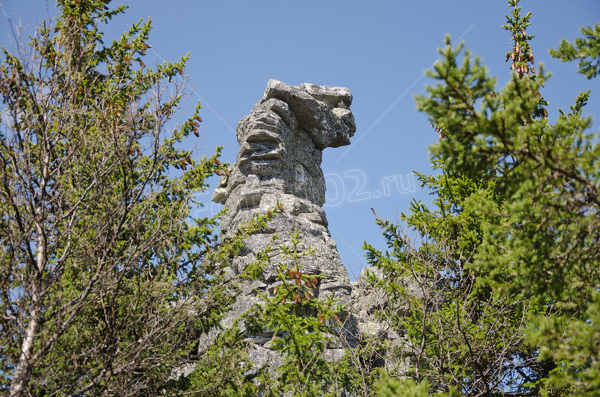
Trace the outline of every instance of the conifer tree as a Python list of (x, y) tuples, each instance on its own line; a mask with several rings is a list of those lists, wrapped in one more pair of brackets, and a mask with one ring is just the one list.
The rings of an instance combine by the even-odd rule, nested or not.
[[(436, 365), (437, 373), (409, 373), (418, 380), (428, 379), (432, 391), (478, 395), (598, 395), (600, 385), (598, 313), (600, 278), (598, 197), (600, 153), (597, 134), (590, 133), (591, 117), (583, 117), (583, 109), (591, 92), (582, 92), (575, 100), (570, 112), (561, 111), (557, 120), (550, 122), (541, 93), (543, 85), (552, 82), (542, 66), (535, 68), (530, 36), (527, 32), (530, 14), (523, 16), (517, 0), (510, 0), (511, 13), (504, 28), (511, 33), (513, 45), (506, 55), (513, 72), (511, 80), (501, 89), (496, 89), (496, 81), (481, 64), (459, 45), (454, 47), (448, 37), (441, 59), (428, 74), (439, 83), (427, 88), (428, 94), (417, 98), (418, 108), (428, 114), (432, 123), (440, 132), (440, 142), (432, 147), (434, 165), (442, 172), (438, 177), (419, 176), (423, 184), (433, 189), (435, 212), (416, 202), (402, 219), (424, 239), (416, 245), (410, 243), (396, 224), (381, 220), (391, 251), (385, 254), (368, 247), (370, 260), (400, 280), (416, 280), (423, 292), (421, 298), (408, 294), (402, 283), (387, 286), (388, 292), (403, 295), (408, 300), (411, 314), (401, 324), (411, 338), (416, 371), (421, 371), (423, 362)], [(580, 70), (590, 79), (597, 69), (598, 36), (597, 27), (584, 29), (585, 38), (576, 40), (576, 47), (563, 42), (553, 54), (566, 60), (581, 59)], [(496, 369), (499, 382), (484, 378)], [(462, 336), (462, 344), (450, 342)], [(497, 359), (504, 362), (500, 368), (494, 364)], [(465, 366), (469, 369), (462, 373), (455, 370)], [(513, 343), (507, 337), (514, 334)]]
[[(468, 207), (479, 214), (496, 214), (485, 222), (482, 243), (472, 267), (489, 275), (490, 285), (510, 296), (524, 299), (537, 298), (546, 306), (546, 315), (531, 315), (527, 335), (529, 341), (540, 348), (540, 360), (551, 360), (556, 364), (542, 386), (550, 393), (565, 387), (565, 392), (580, 395), (595, 395), (599, 392), (597, 379), (600, 375), (596, 357), (600, 345), (597, 316), (600, 260), (598, 199), (600, 148), (596, 134), (587, 131), (591, 125), (591, 116), (584, 117), (582, 111), (591, 92), (581, 92), (568, 114), (562, 111), (554, 123), (548, 121), (539, 92), (548, 77), (541, 67), (536, 75), (525, 62), (533, 63), (525, 29), (528, 23), (528, 16), (521, 18), (517, 1), (511, 1), (513, 16), (506, 27), (513, 35), (515, 46), (509, 56), (516, 64), (512, 81), (494, 99), (489, 88), (481, 88), (492, 79), (483, 73), (475, 85), (453, 78), (463, 70), (467, 76), (476, 76), (468, 69), (474, 65), (467, 56), (462, 68), (446, 62), (449, 71), (433, 73), (443, 83), (430, 89), (428, 97), (420, 99), (419, 104), (436, 124), (444, 124), (449, 136), (434, 148), (434, 153), (444, 159), (447, 169), (475, 177), (480, 170), (494, 170), (493, 178), (500, 201), (479, 194), (470, 198)], [(453, 108), (444, 110), (443, 98), (452, 94), (468, 111), (456, 114)], [(598, 41), (590, 37), (579, 42), (578, 47), (589, 49), (592, 54), (598, 50)], [(474, 102), (482, 101), (480, 110), (468, 105), (464, 95), (470, 90)], [(582, 64), (582, 70), (591, 70)]]
[(151, 67), (145, 57), (149, 49), (150, 21), (135, 23), (118, 39), (105, 45), (101, 29), (114, 16), (125, 11), (124, 5), (110, 10), (108, 0), (58, 0), (60, 15), (55, 21), (44, 22), (26, 44), (22, 37), (18, 49), (4, 49), (0, 73), (0, 93), (2, 100), (0, 138), (0, 390), (10, 396), (39, 395), (157, 395), (176, 385), (174, 374), (194, 360), (196, 336), (215, 325), (232, 299), (219, 269), (232, 246), (219, 250), (212, 235), (216, 218), (190, 219), (194, 193), (206, 189), (206, 178), (225, 165), (216, 160), (220, 150), (209, 158), (197, 158), (180, 144), (198, 134), (200, 106), (174, 130), (173, 115), (187, 97), (182, 77), (187, 58)]
[(600, 71), (600, 24), (597, 24), (592, 27), (582, 27), (581, 32), (586, 37), (580, 38), (576, 38), (574, 44), (570, 43), (564, 39), (560, 42), (559, 48), (550, 50), (551, 55), (564, 61), (572, 61), (578, 59), (579, 73), (583, 74), (589, 79), (596, 77)]

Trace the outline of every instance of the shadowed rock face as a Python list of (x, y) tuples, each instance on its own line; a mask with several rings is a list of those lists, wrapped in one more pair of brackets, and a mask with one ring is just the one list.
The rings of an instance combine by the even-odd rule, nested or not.
[[(274, 208), (278, 203), (284, 206), (285, 212), (273, 219), (262, 234), (255, 234), (245, 241), (246, 248), (241, 255), (233, 260), (232, 269), (234, 274), (239, 273), (256, 258), (256, 254), (271, 244), (273, 233), (279, 234), (278, 245), (289, 241), (289, 234), (297, 229), (305, 246), (315, 248), (317, 255), (302, 258), (301, 271), (308, 274), (324, 274), (325, 278), (321, 284), (319, 292), (323, 294), (335, 293), (342, 303), (349, 303), (351, 289), (347, 273), (339, 257), (336, 246), (329, 233), (325, 213), (321, 207), (325, 201), (325, 179), (320, 167), (323, 148), (348, 145), (356, 129), (353, 115), (349, 109), (353, 97), (347, 88), (303, 84), (294, 86), (270, 79), (262, 99), (254, 105), (250, 114), (242, 118), (237, 127), (236, 133), (240, 148), (236, 161), (230, 168), (230, 175), (222, 177), (217, 189), (213, 193), (213, 201), (224, 204), (229, 213), (220, 221), (223, 235), (233, 233), (256, 212), (264, 213)], [(268, 289), (275, 280), (277, 263), (285, 259), (276, 255), (266, 269), (261, 280), (254, 280), (252, 287), (261, 290)]]

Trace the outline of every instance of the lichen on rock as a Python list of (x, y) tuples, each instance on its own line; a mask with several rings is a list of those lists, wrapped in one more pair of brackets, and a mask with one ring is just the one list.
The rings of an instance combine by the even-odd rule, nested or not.
[[(350, 283), (347, 271), (339, 256), (336, 244), (330, 236), (326, 214), (322, 207), (325, 201), (325, 179), (321, 166), (323, 149), (348, 145), (357, 128), (351, 110), (352, 96), (347, 88), (302, 84), (296, 87), (276, 80), (270, 80), (261, 100), (254, 105), (249, 115), (243, 117), (237, 127), (236, 134), (240, 147), (236, 160), (222, 177), (213, 193), (213, 201), (224, 205), (227, 212), (221, 219), (221, 232), (224, 238), (233, 235), (257, 214), (265, 214), (277, 207), (284, 209), (269, 220), (265, 228), (245, 238), (243, 250), (230, 262), (229, 272), (239, 285), (241, 291), (231, 310), (221, 321), (222, 328), (229, 328), (256, 304), (261, 304), (265, 293), (273, 294), (281, 282), (280, 267), (291, 265), (289, 256), (277, 249), (269, 251), (269, 259), (258, 278), (249, 280), (241, 275), (270, 246), (288, 246), (294, 234), (299, 235), (301, 242), (296, 248), (300, 250), (314, 250), (314, 255), (297, 255), (298, 271), (305, 275), (319, 275), (319, 281), (314, 290), (314, 297), (325, 303), (332, 296), (343, 309), (339, 316), (335, 335), (331, 335), (323, 357), (327, 360), (339, 361), (350, 348), (350, 354), (356, 354), (365, 338), (390, 338), (389, 324), (378, 320), (374, 311), (384, 305), (385, 296), (375, 295), (363, 276), (358, 282)], [(263, 329), (258, 335), (247, 335), (252, 369), (247, 376), (267, 366), (271, 372), (283, 361), (269, 346), (274, 333)], [(389, 357), (382, 357), (382, 365), (393, 364)], [(243, 321), (237, 324), (244, 333), (248, 331)], [(202, 347), (217, 335), (200, 342)]]
[[(301, 271), (308, 274), (323, 274), (324, 278), (319, 290), (321, 294), (335, 293), (342, 303), (349, 304), (351, 288), (347, 272), (338, 254), (336, 245), (327, 228), (328, 223), (322, 207), (325, 201), (325, 178), (320, 166), (322, 161), (322, 152), (325, 148), (348, 145), (356, 129), (354, 118), (349, 108), (352, 102), (352, 95), (347, 88), (302, 84), (296, 87), (276, 80), (270, 80), (262, 98), (238, 124), (236, 134), (240, 147), (236, 161), (231, 166), (228, 174), (222, 177), (218, 187), (213, 193), (213, 201), (224, 205), (228, 212), (221, 220), (222, 233), (226, 236), (234, 233), (256, 213), (265, 213), (280, 204), (285, 210), (272, 220), (263, 232), (253, 235), (245, 241), (244, 255), (233, 260), (232, 267), (233, 274), (240, 274), (248, 263), (252, 262), (260, 252), (272, 243), (272, 237), (276, 232), (279, 237), (278, 244), (285, 244), (289, 234), (298, 229), (305, 245), (315, 249), (316, 255), (305, 258), (301, 264)], [(275, 266), (284, 259), (274, 255), (262, 275), (265, 291), (277, 276)]]

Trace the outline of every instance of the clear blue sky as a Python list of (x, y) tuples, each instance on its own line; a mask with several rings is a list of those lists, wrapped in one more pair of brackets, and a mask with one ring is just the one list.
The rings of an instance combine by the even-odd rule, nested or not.
[[(239, 147), (234, 134), (237, 123), (261, 97), (268, 80), (272, 78), (296, 85), (303, 82), (348, 87), (354, 96), (352, 107), (358, 129), (350, 146), (325, 150), (322, 167), (328, 182), (326, 210), (332, 236), (353, 279), (366, 264), (361, 247), (365, 240), (380, 248), (384, 248), (384, 242), (369, 207), (374, 207), (381, 217), (394, 219), (402, 211), (406, 211), (413, 197), (429, 200), (428, 192), (415, 185), (411, 172), (430, 173), (428, 146), (437, 139), (425, 116), (416, 110), (413, 96), (424, 92), (424, 86), (432, 82), (422, 74), (437, 58), (437, 50), (448, 32), (456, 42), (460, 37), (474, 54), (479, 54), (501, 86), (509, 79), (510, 69), (504, 58), (510, 47), (510, 35), (500, 28), (509, 10), (506, 0), (336, 1), (256, 1), (130, 0), (131, 9), (104, 28), (109, 37), (120, 35), (132, 22), (151, 17), (154, 28), (150, 37), (153, 53), (148, 53), (146, 65), (157, 58), (174, 61), (190, 51), (191, 57), (186, 71), (196, 94), (185, 107), (190, 113), (197, 99), (206, 107), (201, 111), (204, 121), (200, 139), (190, 139), (190, 146), (198, 145), (198, 153), (211, 153), (216, 146), (225, 146), (223, 161), (234, 162)], [(597, 115), (600, 102), (599, 80), (589, 81), (575, 73), (575, 64), (563, 64), (549, 57), (547, 48), (556, 47), (562, 37), (570, 40), (579, 35), (579, 27), (593, 25), (600, 20), (600, 0), (521, 0), (522, 10), (534, 13), (528, 33), (536, 36), (531, 43), (537, 64), (544, 61), (547, 70), (554, 73), (542, 93), (549, 102), (549, 118), (554, 121), (560, 108), (567, 109), (579, 92), (591, 88), (592, 97), (587, 110)], [(24, 25), (56, 13), (54, 3), (40, 0), (0, 0), (6, 14), (20, 16)], [(0, 44), (10, 47), (8, 22), (3, 16), (0, 20)], [(220, 210), (220, 205), (211, 204), (209, 191), (203, 198), (208, 204), (198, 215), (207, 215)]]

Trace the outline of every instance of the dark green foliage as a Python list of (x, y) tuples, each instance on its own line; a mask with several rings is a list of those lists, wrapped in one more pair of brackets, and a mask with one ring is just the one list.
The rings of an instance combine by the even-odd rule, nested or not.
[[(17, 52), (4, 49), (0, 73), (1, 117), (0, 146), (0, 390), (8, 395), (199, 395), (338, 396), (344, 391), (379, 395), (598, 395), (600, 391), (600, 216), (600, 147), (597, 134), (589, 133), (592, 117), (582, 115), (591, 91), (580, 93), (569, 110), (551, 122), (540, 91), (549, 77), (540, 66), (536, 73), (530, 35), (526, 35), (530, 14), (523, 16), (516, 0), (508, 1), (513, 10), (504, 27), (514, 43), (506, 55), (514, 74), (502, 89), (479, 61), (447, 38), (442, 57), (427, 74), (438, 82), (417, 99), (419, 109), (428, 114), (441, 139), (432, 149), (435, 176), (419, 175), (420, 182), (434, 194), (432, 207), (416, 201), (400, 219), (407, 227), (377, 217), (389, 247), (385, 253), (366, 245), (369, 262), (383, 270), (384, 278), (370, 280), (390, 298), (382, 316), (403, 338), (395, 353), (399, 366), (369, 389), (376, 375), (364, 362), (360, 348), (329, 361), (327, 354), (345, 347), (342, 331), (345, 314), (333, 297), (315, 299), (320, 276), (301, 274), (297, 259), (313, 254), (294, 233), (290, 244), (277, 247), (289, 261), (280, 264), (276, 287), (261, 295), (264, 302), (244, 317), (245, 327), (222, 330), (212, 345), (200, 348), (199, 337), (220, 327), (220, 321), (239, 293), (224, 271), (249, 234), (262, 227), (277, 211), (258, 217), (234, 236), (217, 243), (217, 218), (190, 219), (194, 193), (204, 190), (206, 178), (227, 166), (217, 161), (220, 149), (211, 157), (198, 159), (180, 143), (198, 135), (199, 103), (193, 115), (172, 130), (172, 116), (187, 97), (180, 80), (187, 58), (150, 68), (142, 61), (149, 46), (150, 22), (135, 24), (117, 40), (105, 45), (99, 28), (126, 8), (109, 9), (107, 0), (57, 1), (62, 15), (54, 23), (43, 24)], [(583, 37), (571, 44), (563, 40), (552, 55), (566, 61), (579, 59), (579, 72), (593, 79), (600, 68), (600, 25), (582, 29)], [(272, 331), (269, 347), (282, 356), (282, 364), (250, 374), (247, 337)], [(266, 252), (247, 268), (247, 277), (258, 277), (270, 255)], [(387, 352), (388, 344), (367, 348)]]
[[(465, 201), (473, 195), (485, 192), (493, 198), (492, 190), (462, 175), (445, 171), (438, 161), (434, 163), (443, 173), (434, 177), (419, 175), (422, 185), (430, 189), (435, 197), (433, 210), (419, 202), (413, 202), (410, 214), (401, 214), (400, 219), (409, 230), (404, 230), (392, 222), (378, 218), (377, 223), (383, 228), (389, 251), (383, 253), (366, 244), (368, 261), (383, 270), (385, 276), (380, 280), (372, 277), (372, 282), (386, 292), (391, 302), (382, 314), (407, 340), (408, 348), (401, 349), (397, 354), (412, 364), (407, 372), (398, 374), (415, 378), (418, 382), (427, 381), (433, 391), (450, 393), (454, 390), (463, 390), (475, 393), (527, 392), (530, 388), (526, 384), (538, 378), (543, 368), (536, 361), (535, 349), (524, 341), (525, 313), (537, 309), (531, 303), (508, 299), (500, 291), (490, 288), (483, 274), (470, 267), (481, 243), (482, 236), (481, 225), (487, 218), (465, 208)], [(417, 240), (409, 238), (410, 231), (417, 236)]]
[[(232, 328), (224, 330), (198, 359), (193, 372), (188, 376), (181, 377), (176, 384), (183, 393), (194, 391), (199, 395), (216, 396), (253, 396), (257, 395), (280, 396), (286, 395), (299, 396), (327, 395), (338, 396), (343, 390), (351, 391), (359, 381), (357, 370), (350, 363), (351, 358), (347, 351), (344, 356), (330, 361), (331, 352), (326, 350), (336, 344), (344, 347), (343, 340), (334, 338), (342, 324), (339, 317), (340, 311), (332, 295), (322, 302), (316, 296), (322, 275), (309, 275), (301, 273), (298, 267), (298, 258), (313, 255), (314, 250), (302, 244), (299, 234), (295, 232), (289, 244), (267, 249), (257, 257), (257, 261), (247, 266), (241, 277), (253, 280), (261, 274), (274, 251), (280, 250), (290, 262), (279, 263), (279, 275), (275, 284), (265, 293), (256, 292), (263, 302), (254, 306), (249, 312), (238, 318)], [(256, 335), (272, 334), (272, 339), (264, 345), (270, 350), (269, 357), (276, 353), (282, 361), (269, 360), (263, 368), (254, 368), (248, 350), (256, 347), (252, 342)], [(265, 215), (256, 216), (251, 224), (246, 225), (233, 239), (224, 240), (239, 247), (248, 234), (265, 225), (265, 221), (280, 213), (283, 207), (279, 206)], [(237, 252), (231, 247), (221, 252)], [(273, 238), (274, 244), (278, 238), (276, 234)]]
[[(535, 297), (545, 303), (551, 320), (531, 316), (530, 338), (544, 351), (542, 358), (552, 358), (557, 366), (551, 374), (556, 386), (568, 386), (577, 394), (598, 393), (596, 383), (587, 381), (599, 375), (593, 354), (576, 360), (580, 346), (592, 344), (588, 352), (593, 353), (599, 342), (597, 338), (589, 338), (585, 330), (597, 333), (597, 323), (591, 320), (596, 303), (595, 296), (600, 285), (598, 269), (600, 262), (598, 199), (600, 147), (595, 134), (586, 132), (591, 123), (591, 117), (582, 117), (581, 110), (590, 92), (580, 94), (570, 113), (561, 115), (554, 124), (536, 116), (540, 101), (536, 94), (545, 78), (541, 71), (535, 80), (527, 76), (514, 78), (492, 102), (487, 99), (489, 92), (480, 91), (475, 99), (483, 98), (481, 110), (474, 109), (454, 120), (444, 115), (443, 100), (448, 94), (452, 74), (462, 73), (453, 69), (450, 73), (437, 73), (433, 75), (443, 83), (431, 88), (429, 97), (418, 100), (421, 108), (430, 114), (433, 122), (448, 125), (448, 137), (433, 148), (435, 155), (443, 159), (448, 170), (465, 173), (474, 177), (477, 170), (494, 170), (495, 191), (502, 201), (495, 200), (480, 194), (469, 199), (468, 208), (479, 214), (495, 214), (483, 226), (484, 236), (481, 247), (471, 267), (489, 275), (490, 284), (512, 296), (524, 298)], [(549, 345), (562, 346), (554, 355)], [(470, 87), (464, 85), (458, 90), (467, 91)], [(464, 64), (472, 66), (468, 58)]]
[(391, 377), (383, 371), (381, 379), (377, 382), (376, 387), (378, 392), (378, 396), (383, 397), (393, 397), (397, 396), (414, 397), (425, 397), (429, 396), (429, 385), (427, 379), (418, 385), (411, 379), (399, 381)]
[(553, 57), (561, 59), (563, 61), (570, 61), (579, 60), (578, 65), (579, 67), (578, 72), (585, 75), (589, 79), (596, 77), (600, 70), (600, 23), (590, 27), (582, 27), (581, 31), (584, 37), (575, 39), (575, 46), (564, 39), (561, 41), (558, 49), (550, 49), (550, 53)]
[[(422, 183), (433, 190), (436, 211), (432, 211), (418, 202), (412, 205), (410, 214), (400, 216), (420, 239), (412, 242), (396, 224), (378, 219), (391, 250), (384, 254), (367, 246), (370, 261), (383, 269), (394, 282), (382, 285), (391, 296), (408, 307), (408, 316), (398, 318), (397, 326), (405, 331), (414, 348), (415, 371), (408, 374), (419, 380), (428, 378), (433, 392), (449, 392), (454, 384), (462, 393), (492, 395), (514, 392), (537, 395), (595, 395), (599, 393), (597, 357), (600, 345), (597, 315), (600, 261), (598, 197), (600, 158), (599, 136), (588, 132), (592, 117), (584, 117), (581, 112), (591, 92), (580, 93), (568, 114), (562, 111), (554, 123), (550, 122), (540, 90), (548, 78), (542, 67), (536, 72), (528, 34), (529, 14), (522, 18), (517, 0), (508, 3), (513, 9), (504, 28), (510, 32), (514, 43), (506, 58), (514, 72), (512, 79), (500, 90), (477, 58), (446, 40), (446, 47), (440, 51), (442, 58), (428, 74), (440, 83), (427, 88), (428, 94), (417, 98), (418, 108), (428, 114), (432, 123), (440, 132), (440, 142), (432, 147), (434, 165), (442, 174), (435, 177), (420, 176)], [(595, 76), (593, 59), (599, 48), (589, 28), (585, 40), (575, 41), (586, 51), (588, 63), (581, 67), (589, 78)]]

